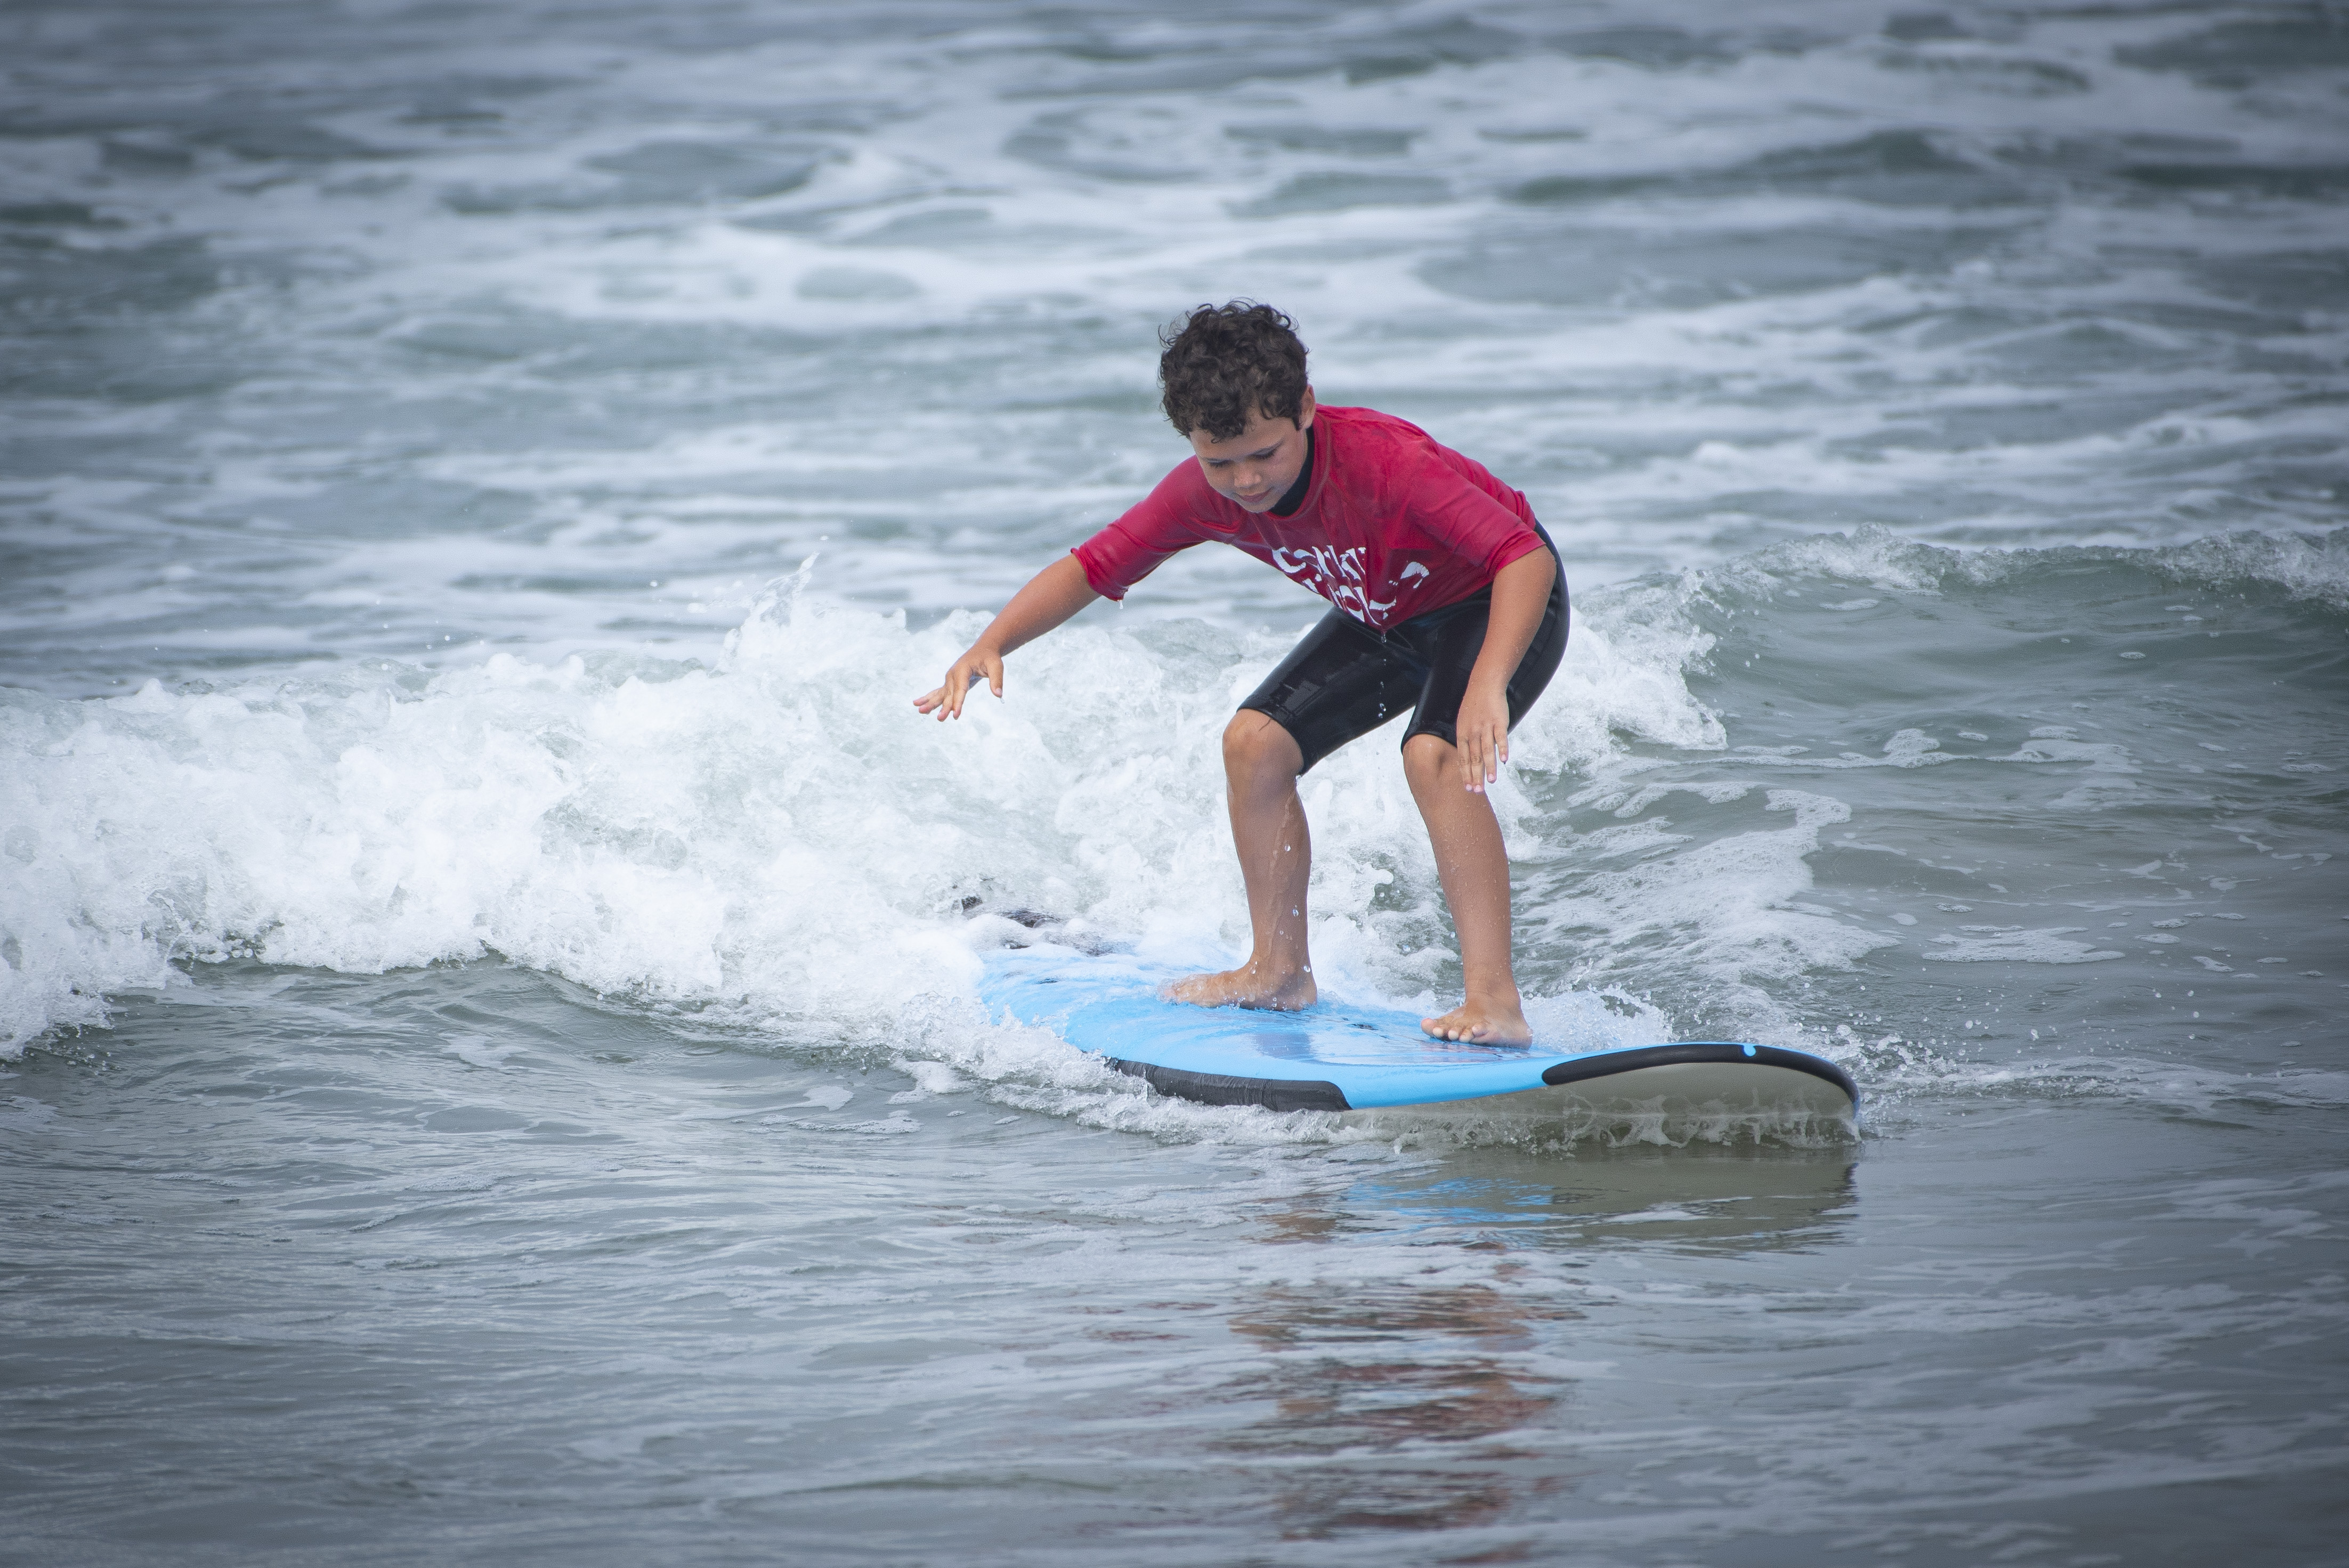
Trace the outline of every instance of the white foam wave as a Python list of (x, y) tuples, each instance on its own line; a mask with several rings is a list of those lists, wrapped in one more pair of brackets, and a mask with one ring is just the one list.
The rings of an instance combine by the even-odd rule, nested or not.
[(1714, 1004), (1723, 1015), (1759, 1030), (1784, 1025), (1782, 1010), (1764, 986), (1820, 967), (1848, 967), (1868, 953), (1899, 944), (1899, 939), (1854, 926), (1799, 899), (1813, 884), (1806, 857), (1817, 849), (1820, 829), (1850, 820), (1849, 807), (1831, 798), (1793, 789), (1767, 790), (1765, 811), (1789, 815), (1788, 825), (1727, 835), (1681, 851), (1589, 876), (1573, 919), (1604, 927), (1617, 954), (1669, 945), (1680, 965), (1714, 983)]
[[(799, 594), (770, 594), (709, 665), (612, 654), (543, 665), (504, 655), (435, 676), (375, 663), (321, 681), (282, 679), (73, 703), (13, 692), (0, 716), (0, 875), (6, 886), (0, 1026), (14, 1047), (52, 1028), (100, 1023), (107, 992), (171, 984), (175, 964), (233, 956), (363, 973), (500, 954), (594, 989), (720, 1021), (843, 1039), (896, 1037), (909, 1001), (967, 995), (977, 965), (966, 908), (1042, 910), (1181, 961), (1225, 961), (1245, 932), (1224, 819), (1218, 745), (1233, 703), (1278, 655), (1277, 641), (1188, 624), (1129, 633), (1106, 611), (1020, 654), (1002, 703), (981, 697), (958, 725), (920, 720), (909, 706), (980, 624), (967, 614), (926, 629)], [(1307, 780), (1317, 838), (1317, 966), (1327, 986), (1370, 995), (1424, 991), (1441, 924), (1433, 862), (1391, 748), (1371, 743), (1341, 752)], [(1553, 696), (1520, 731), (1520, 766), (1538, 773), (1590, 766), (1634, 735), (1701, 745), (1719, 730), (1678, 676), (1696, 644), (1688, 630), (1631, 624), (1582, 636)], [(1514, 845), (1533, 850), (1534, 803), (1515, 785), (1496, 796)]]

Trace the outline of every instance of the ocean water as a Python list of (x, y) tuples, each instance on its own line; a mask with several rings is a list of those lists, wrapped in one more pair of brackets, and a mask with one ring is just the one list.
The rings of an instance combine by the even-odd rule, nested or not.
[[(2349, 1562), (2349, 20), (2336, 5), (128, 5), (83, 0), (0, 12), (0, 1561), (36, 1563), (2313, 1563)], [(1207, 965), (1246, 940), (1216, 761), (1221, 725), (1321, 604), (1236, 553), (1198, 551), (1012, 660), (1007, 696), (941, 728), (909, 706), (1026, 575), (1119, 511), (1186, 450), (1154, 411), (1154, 327), (1191, 304), (1268, 298), (1298, 317), (1322, 398), (1410, 417), (1526, 490), (1565, 552), (1575, 638), (1497, 792), (1517, 875), (1517, 962), (1538, 1032), (1567, 1046), (1732, 1034), (1832, 1056), (1866, 1095), (1850, 1139), (1524, 1139), (1464, 1122), (1392, 1130), (1164, 1100), (975, 999), (986, 953), (1045, 938)], [(1318, 975), (1353, 1000), (1434, 1004), (1459, 975), (1424, 839), (1383, 734), (1310, 774)]]

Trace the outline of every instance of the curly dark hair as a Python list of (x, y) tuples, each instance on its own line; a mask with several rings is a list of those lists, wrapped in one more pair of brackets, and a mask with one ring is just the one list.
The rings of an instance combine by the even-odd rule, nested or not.
[(1242, 434), (1256, 417), (1299, 419), (1307, 386), (1307, 349), (1296, 335), (1293, 319), (1266, 304), (1235, 299), (1220, 306), (1202, 304), (1161, 330), (1160, 378), (1164, 410), (1179, 433), (1205, 432), (1212, 440), (1228, 440)]

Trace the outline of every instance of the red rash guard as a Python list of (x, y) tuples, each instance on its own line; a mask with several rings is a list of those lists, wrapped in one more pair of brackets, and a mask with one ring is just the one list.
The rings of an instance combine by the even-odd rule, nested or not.
[(1312, 469), (1305, 500), (1290, 517), (1251, 512), (1212, 490), (1197, 460), (1182, 462), (1141, 502), (1072, 552), (1094, 592), (1115, 600), (1176, 552), (1203, 542), (1219, 540), (1267, 562), (1376, 631), (1464, 599), (1488, 585), (1502, 568), (1542, 546), (1526, 500), (1473, 460), (1443, 446), (1409, 422), (1366, 408), (1321, 407), (1315, 415)]

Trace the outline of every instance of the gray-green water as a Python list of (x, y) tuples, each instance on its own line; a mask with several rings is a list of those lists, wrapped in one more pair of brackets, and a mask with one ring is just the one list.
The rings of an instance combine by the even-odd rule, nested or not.
[[(2336, 8), (1428, 7), (822, 9), (762, 2), (619, 14), (551, 7), (17, 6), (0, 26), (0, 1559), (30, 1563), (2309, 1563), (2344, 1561), (2345, 986), (2349, 403), (2349, 26)], [(971, 1000), (978, 956), (1035, 910), (1174, 962), (1227, 954), (1244, 929), (1216, 763), (1223, 720), (1319, 604), (1237, 556), (1186, 558), (1014, 661), (1009, 699), (942, 731), (907, 704), (1027, 572), (1116, 512), (1184, 452), (1152, 410), (1153, 326), (1189, 303), (1266, 296), (1300, 318), (1322, 397), (1412, 417), (1528, 491), (1577, 586), (1576, 638), (1500, 796), (1519, 876), (1519, 962), (1538, 1028), (1628, 1040), (1732, 1032), (1833, 1055), (1868, 1096), (1851, 1143), (1520, 1146), (1468, 1125), (1408, 1137), (1158, 1099)], [(1413, 999), (1457, 977), (1424, 842), (1382, 736), (1312, 774), (1317, 971), (1340, 995)]]

